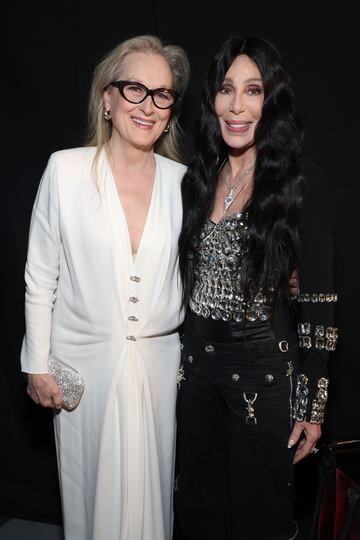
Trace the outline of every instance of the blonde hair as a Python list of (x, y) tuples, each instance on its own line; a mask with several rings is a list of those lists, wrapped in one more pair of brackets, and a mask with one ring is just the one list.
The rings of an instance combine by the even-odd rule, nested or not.
[(176, 161), (180, 161), (180, 145), (181, 131), (178, 121), (181, 100), (188, 83), (190, 72), (190, 64), (186, 53), (181, 47), (173, 45), (165, 45), (158, 37), (151, 35), (140, 35), (122, 42), (105, 56), (95, 69), (89, 98), (87, 146), (96, 146), (97, 148), (94, 160), (95, 169), (101, 150), (110, 139), (112, 131), (112, 123), (104, 119), (104, 111), (103, 92), (107, 85), (116, 79), (122, 63), (127, 55), (134, 52), (141, 52), (157, 54), (163, 57), (168, 64), (172, 74), (172, 88), (180, 94), (180, 98), (172, 109), (169, 124), (169, 131), (161, 136), (155, 144), (155, 151), (160, 154)]

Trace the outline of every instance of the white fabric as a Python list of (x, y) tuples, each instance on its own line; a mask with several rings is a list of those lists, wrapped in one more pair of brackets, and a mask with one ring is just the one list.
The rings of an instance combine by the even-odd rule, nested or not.
[[(62, 411), (55, 416), (55, 431), (66, 540), (171, 540), (175, 421), (176, 380), (180, 351), (177, 328), (181, 322), (177, 245), (182, 216), (180, 183), (185, 167), (156, 154), (156, 174), (149, 212), (136, 257), (132, 256), (127, 224), (109, 164), (103, 150), (99, 163), (99, 191), (92, 178), (92, 164), (95, 148), (80, 148), (53, 153), (40, 184), (32, 215), (26, 271), (26, 329), (21, 358), (23, 372), (46, 373), (49, 351), (77, 369), (85, 379), (85, 391), (78, 408), (71, 412)], [(128, 321), (129, 315), (136, 315), (138, 322)], [(140, 276), (140, 282), (129, 280), (133, 275)], [(138, 303), (129, 302), (130, 297), (138, 297)], [(127, 340), (131, 334), (137, 341)]]

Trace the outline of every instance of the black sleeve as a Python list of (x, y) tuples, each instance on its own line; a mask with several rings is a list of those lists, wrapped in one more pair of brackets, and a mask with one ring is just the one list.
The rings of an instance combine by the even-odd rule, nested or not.
[(301, 245), (301, 251), (299, 265), (299, 283), (300, 293), (297, 299), (298, 315), (298, 329), (301, 358), (300, 374), (297, 379), (296, 398), (294, 410), (294, 417), (299, 421), (307, 420), (313, 423), (323, 423), (325, 408), (328, 392), (327, 364), (330, 351), (335, 349), (339, 330), (334, 326), (335, 304), (337, 300), (337, 295), (334, 291), (333, 276), (333, 240), (329, 204), (329, 197), (327, 183), (322, 170), (313, 163), (306, 161), (303, 165), (303, 171), (306, 178), (307, 189), (304, 201), (300, 227)]

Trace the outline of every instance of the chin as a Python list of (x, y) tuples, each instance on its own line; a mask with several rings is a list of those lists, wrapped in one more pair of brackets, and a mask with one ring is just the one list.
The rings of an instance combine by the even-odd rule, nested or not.
[(252, 138), (248, 138), (248, 136), (246, 140), (239, 140), (235, 141), (232, 139), (228, 140), (224, 140), (230, 150), (241, 152), (246, 150), (252, 147), (254, 143), (254, 139)]

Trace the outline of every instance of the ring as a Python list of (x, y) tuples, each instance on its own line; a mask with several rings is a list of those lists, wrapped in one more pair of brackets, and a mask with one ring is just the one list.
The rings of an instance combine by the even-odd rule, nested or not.
[(310, 450), (310, 452), (315, 454), (320, 450), (318, 448), (314, 447)]

